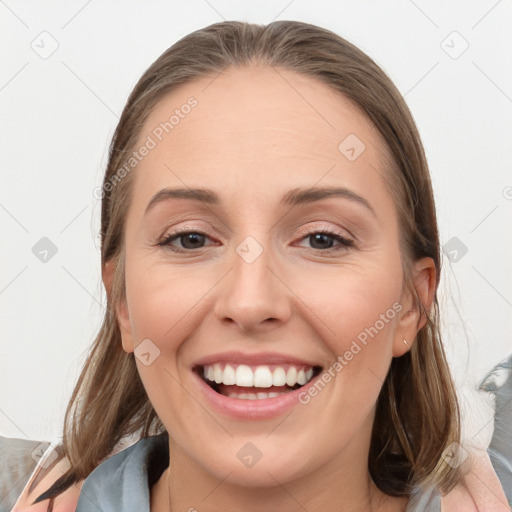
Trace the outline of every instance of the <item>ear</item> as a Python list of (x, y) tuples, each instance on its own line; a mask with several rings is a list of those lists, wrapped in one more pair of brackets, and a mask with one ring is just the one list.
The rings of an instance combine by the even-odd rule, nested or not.
[[(128, 353), (134, 352), (134, 346), (130, 320), (126, 299), (124, 296), (115, 306), (115, 315), (121, 334), (123, 351), (124, 350)], [(114, 298), (112, 291), (115, 269), (115, 263), (113, 260), (109, 260), (104, 264), (102, 272), (102, 278), (107, 294), (107, 300), (109, 305), (113, 304)]]
[(396, 338), (393, 344), (393, 357), (399, 357), (406, 353), (411, 347), (414, 342), (418, 332), (428, 322), (423, 308), (429, 316), (433, 302), (436, 288), (436, 268), (433, 259), (429, 257), (425, 257), (416, 261), (413, 266), (412, 273), (412, 283), (419, 299), (423, 307), (418, 306), (414, 293), (409, 289), (404, 290), (402, 301), (403, 309), (401, 314), (396, 332)]

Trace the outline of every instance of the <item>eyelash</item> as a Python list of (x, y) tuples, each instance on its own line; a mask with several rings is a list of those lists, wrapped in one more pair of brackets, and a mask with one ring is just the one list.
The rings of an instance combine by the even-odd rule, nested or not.
[[(318, 234), (326, 235), (341, 243), (340, 246), (331, 247), (326, 249), (320, 249), (312, 248), (313, 250), (325, 253), (329, 253), (354, 247), (355, 245), (354, 241), (343, 236), (339, 233), (325, 229), (319, 229), (301, 233), (301, 240), (313, 235)], [(198, 230), (185, 230), (183, 231), (178, 231), (172, 232), (165, 236), (157, 245), (160, 246), (167, 246), (172, 252), (180, 253), (193, 252), (195, 249), (188, 249), (178, 248), (170, 245), (171, 242), (188, 234), (195, 234), (204, 236), (210, 238), (207, 234)], [(197, 248), (202, 250), (203, 247)]]

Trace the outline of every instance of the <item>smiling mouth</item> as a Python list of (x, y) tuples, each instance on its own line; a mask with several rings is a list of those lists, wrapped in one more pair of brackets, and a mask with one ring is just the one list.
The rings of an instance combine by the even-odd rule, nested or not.
[(322, 370), (321, 366), (273, 365), (263, 365), (255, 366), (217, 363), (212, 365), (198, 366), (193, 369), (207, 385), (219, 394), (232, 398), (255, 400), (275, 397), (299, 389), (304, 386), (317, 376)]

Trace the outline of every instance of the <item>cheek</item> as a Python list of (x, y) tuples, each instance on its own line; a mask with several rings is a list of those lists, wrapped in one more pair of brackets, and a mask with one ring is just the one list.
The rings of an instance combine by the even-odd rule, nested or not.
[(386, 265), (382, 262), (371, 265), (349, 265), (332, 270), (321, 278), (317, 276), (302, 281), (302, 295), (308, 298), (307, 305), (318, 315), (317, 326), (323, 321), (322, 336), (334, 356), (343, 356), (348, 374), (364, 370), (373, 372), (380, 376), (386, 373), (392, 354), (392, 346), (395, 336), (396, 327), (402, 306), (399, 301), (401, 296), (401, 267), (397, 265)]
[[(315, 314), (309, 316), (322, 334), (322, 339), (332, 354), (331, 365), (320, 374), (322, 382), (305, 391), (301, 398), (301, 403), (318, 409), (317, 413), (321, 418), (323, 432), (338, 436), (341, 444), (351, 437), (365, 422), (372, 421), (372, 412), (386, 377), (392, 357), (392, 348), (399, 316), (403, 306), (399, 303), (401, 286), (401, 268), (383, 265), (347, 266), (318, 279), (302, 280), (302, 293), (308, 298), (307, 305)], [(327, 399), (333, 407), (324, 407)]]
[(193, 312), (195, 307), (207, 293), (210, 286), (204, 280), (197, 278), (197, 273), (190, 269), (180, 268), (171, 268), (163, 263), (150, 266), (141, 259), (138, 265), (137, 260), (131, 264), (127, 262), (126, 271), (126, 288), (132, 333), (135, 339), (135, 345), (148, 338), (158, 345), (165, 343), (165, 352), (174, 351), (181, 341), (181, 337), (190, 330), (190, 322), (194, 316)]
[[(200, 321), (195, 308), (204, 307), (204, 296), (211, 287), (192, 270), (183, 268), (172, 268), (168, 265), (152, 262), (151, 266), (142, 258), (134, 259), (126, 262), (126, 288), (132, 333), (136, 352), (136, 361), (138, 372), (148, 396), (158, 416), (164, 423), (168, 429), (179, 435), (186, 430), (188, 420), (181, 412), (188, 409), (190, 398), (188, 394), (183, 392), (186, 381), (188, 369), (181, 361), (181, 349)], [(143, 340), (149, 347), (149, 352), (160, 351), (148, 366), (137, 355), (142, 353), (136, 348)]]

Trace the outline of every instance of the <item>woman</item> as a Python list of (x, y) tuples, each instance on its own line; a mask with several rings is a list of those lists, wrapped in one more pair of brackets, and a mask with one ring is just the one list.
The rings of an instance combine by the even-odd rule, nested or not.
[[(327, 30), (297, 22), (276, 22), (266, 26), (227, 21), (193, 33), (173, 45), (145, 72), (129, 98), (114, 136), (102, 190), (101, 257), (109, 310), (68, 405), (59, 460), (51, 477), (24, 489), (41, 510), (129, 510), (174, 511), (331, 510), (370, 511), (439, 510), (441, 494), (447, 507), (476, 507), (479, 498), (497, 510), (509, 508), (489, 466), (484, 472), (494, 487), (481, 499), (464, 486), (466, 450), (461, 446), (457, 400), (441, 342), (436, 292), (440, 277), (440, 251), (432, 189), (423, 149), (412, 117), (401, 96), (384, 72), (359, 49)], [(141, 441), (119, 452), (129, 437)]]

